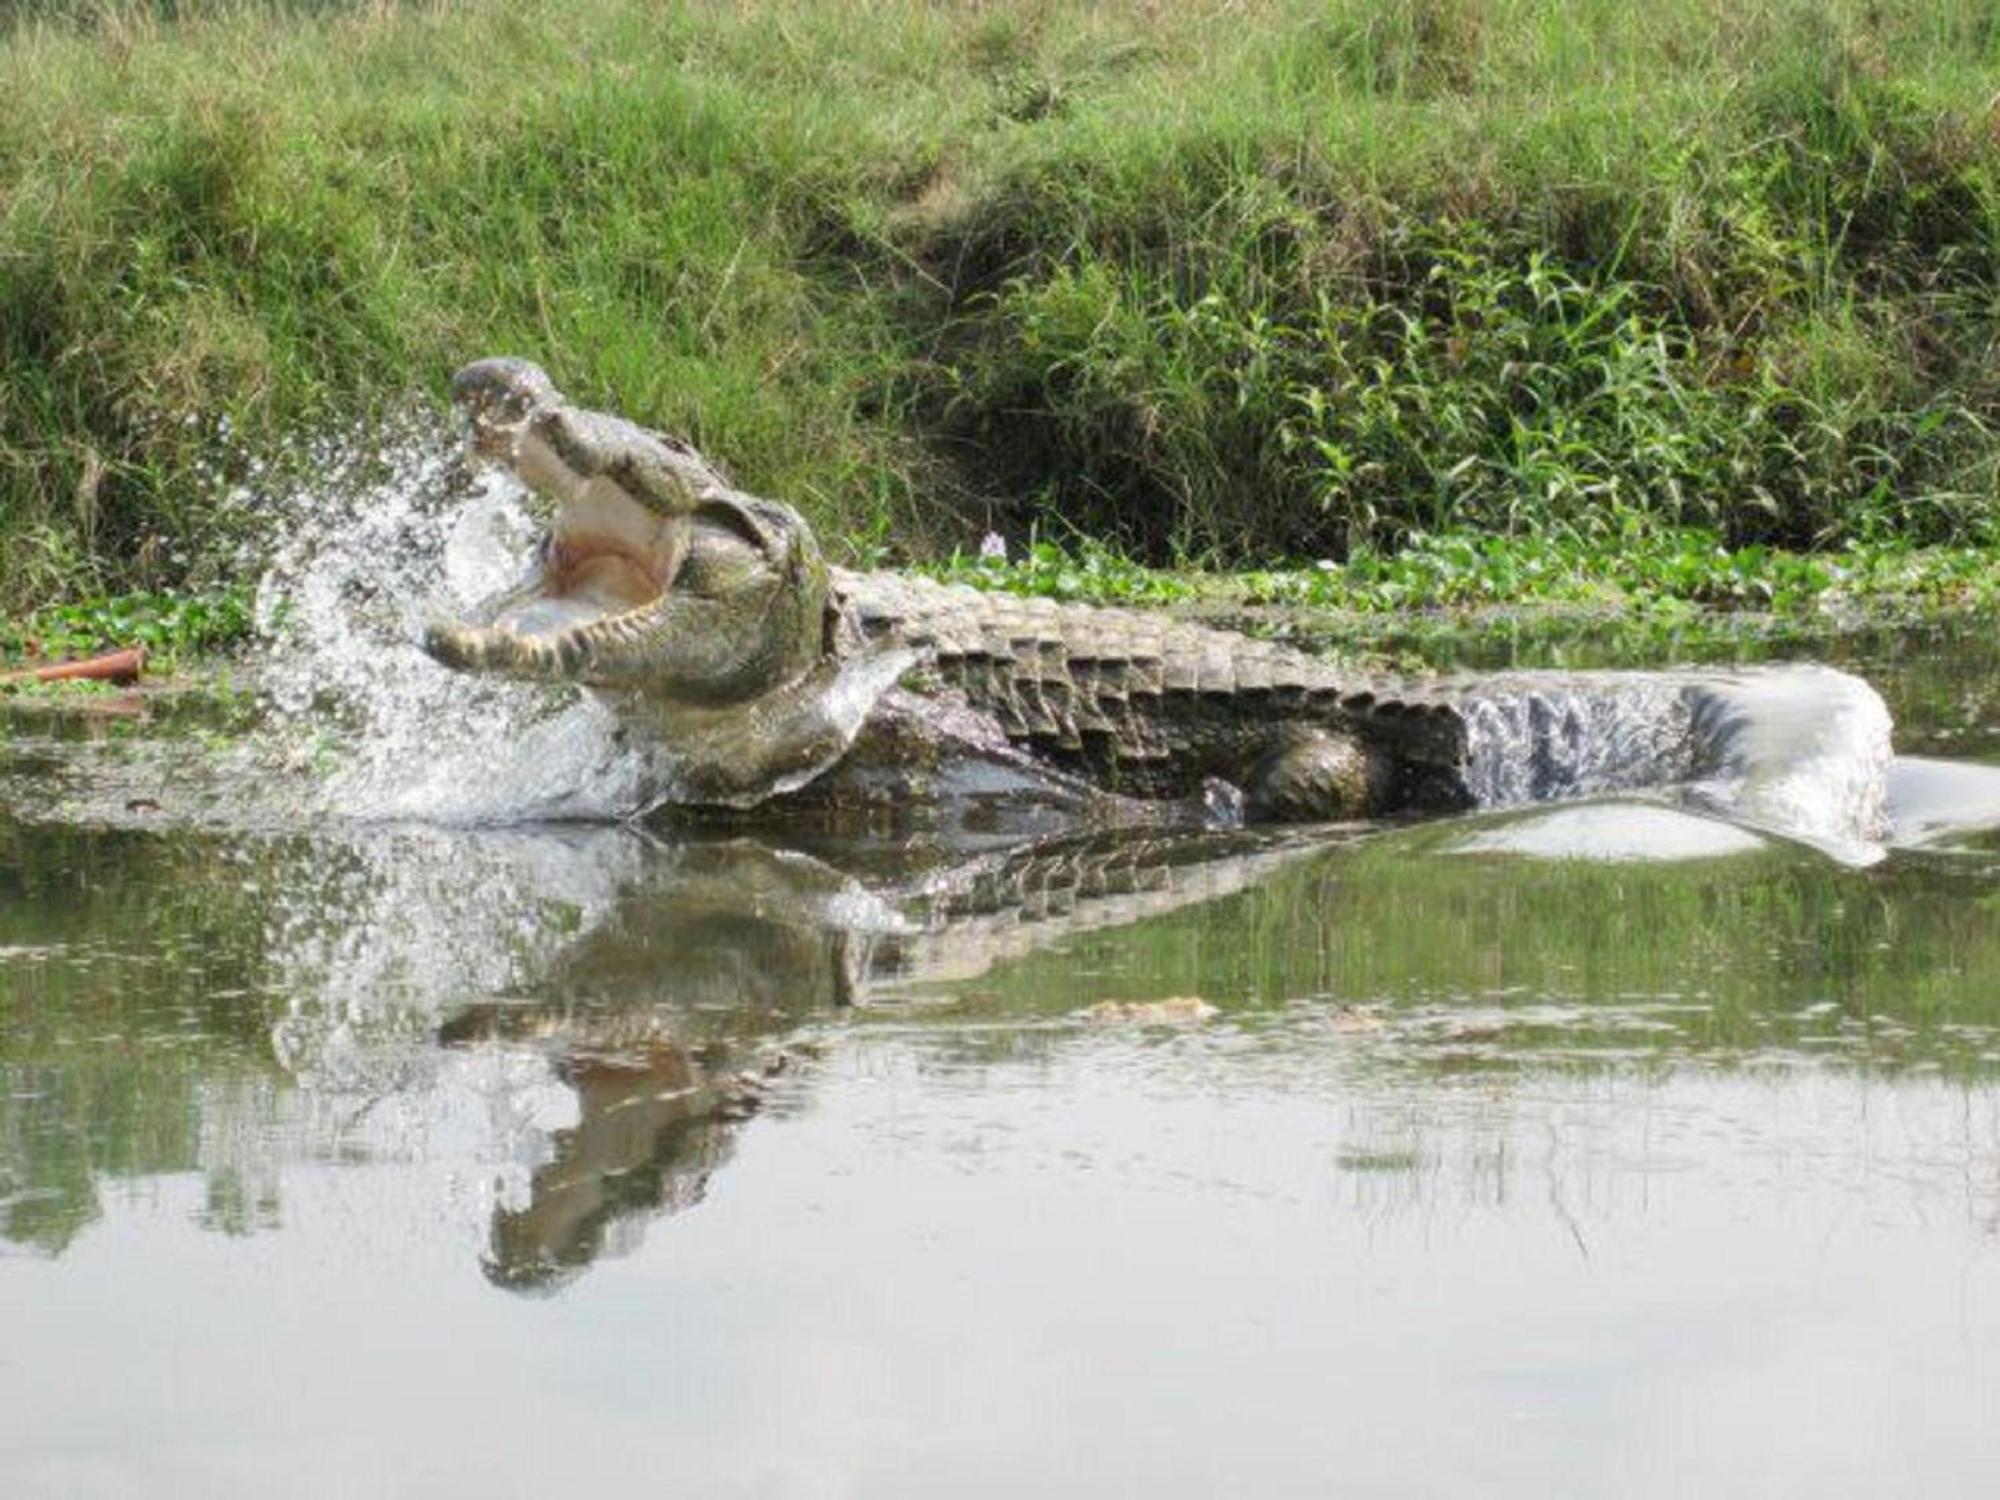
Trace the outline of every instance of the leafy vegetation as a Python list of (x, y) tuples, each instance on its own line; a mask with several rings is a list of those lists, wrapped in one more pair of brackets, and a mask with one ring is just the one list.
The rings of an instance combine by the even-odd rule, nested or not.
[(227, 490), (283, 482), (255, 468), (283, 439), (432, 394), (464, 358), (504, 350), (537, 358), (577, 397), (689, 435), (753, 489), (795, 500), (857, 555), (932, 554), (969, 534), (1088, 535), (1147, 563), (1325, 558), (1351, 566), (1285, 587), (1422, 602), (1546, 587), (1780, 601), (1899, 575), (1916, 548), (1999, 546), (2000, 135), (1991, 99), (2000, 17), (1986, 0), (1661, 0), (1640, 14), (1608, 0), (1273, 0), (1239, 3), (687, 4), (562, 0), (516, 5), (41, 1), (0, 24), (0, 597), (16, 606), (228, 581), (237, 548)]
[(2000, 571), (1982, 549), (1851, 543), (1842, 550), (1803, 554), (1752, 543), (1732, 548), (1714, 531), (1634, 531), (1610, 544), (1570, 538), (1479, 533), (1415, 534), (1393, 555), (1371, 551), (1301, 567), (1214, 574), (1147, 567), (1086, 538), (1073, 547), (1037, 539), (1019, 557), (955, 555), (926, 569), (937, 577), (998, 591), (1111, 604), (1286, 604), (1375, 614), (1403, 610), (1459, 610), (1498, 605), (1614, 606), (1641, 612), (1680, 612), (1691, 606), (1791, 615), (1845, 607), (1970, 607), (2000, 603)]
[(252, 602), (248, 588), (237, 587), (203, 594), (136, 593), (71, 604), (47, 605), (17, 620), (0, 618), (0, 663), (22, 659), (62, 660), (129, 646), (142, 646), (166, 660), (227, 650), (248, 640), (252, 623)]

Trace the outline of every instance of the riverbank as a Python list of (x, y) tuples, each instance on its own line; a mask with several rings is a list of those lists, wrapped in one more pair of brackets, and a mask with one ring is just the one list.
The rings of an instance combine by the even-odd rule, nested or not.
[[(1976, 559), (1918, 567), (1977, 574), (1995, 527), (2000, 422), (1990, 17), (1974, 4), (1665, 1), (1644, 18), (1585, 0), (1403, 0), (1305, 5), (687, 5), (547, 0), (534, 6), (184, 6), (173, 23), (140, 6), (40, 6), (0, 28), (0, 366), (0, 592), (13, 614), (138, 590), (207, 596), (244, 586), (240, 511), (223, 500), (313, 465), (297, 435), (362, 425), (436, 394), (457, 363), (499, 349), (536, 357), (576, 399), (689, 435), (748, 488), (800, 503), (844, 560), (923, 562), (981, 535), (1085, 537), (1147, 565), (1308, 563), (1294, 592), (1317, 603), (1316, 559), (1347, 565), (1338, 589), (1419, 604), (1510, 593), (1502, 574), (1540, 566), (1607, 593), (1656, 592), (1688, 536), (1748, 567), (1737, 604), (1808, 594), (1855, 555)], [(1617, 571), (1636, 548), (1654, 577)]]

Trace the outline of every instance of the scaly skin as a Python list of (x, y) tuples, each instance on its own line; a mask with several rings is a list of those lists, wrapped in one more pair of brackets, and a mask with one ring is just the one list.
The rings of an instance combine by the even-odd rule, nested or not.
[(1363, 677), (1289, 647), (1144, 611), (1004, 596), (902, 575), (832, 571), (832, 594), (843, 617), (863, 641), (903, 644), (924, 653), (918, 684), (951, 689), (996, 720), (1010, 739), (1055, 765), (1132, 796), (1181, 798), (1195, 794), (1208, 777), (1243, 785), (1257, 811), (1270, 816), (1325, 817), (1391, 808), (1463, 806), (1455, 773), (1465, 756), (1465, 722), (1438, 686)]

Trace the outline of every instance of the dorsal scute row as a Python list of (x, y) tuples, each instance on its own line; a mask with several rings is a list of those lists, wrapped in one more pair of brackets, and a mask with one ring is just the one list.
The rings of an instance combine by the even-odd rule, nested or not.
[(994, 715), (1011, 737), (1073, 752), (1092, 742), (1117, 760), (1143, 763), (1167, 759), (1184, 740), (1180, 727), (1204, 713), (1361, 730), (1414, 759), (1436, 764), (1456, 763), (1463, 751), (1464, 725), (1456, 707), (1432, 686), (1352, 673), (1286, 645), (1173, 618), (1162, 613), (996, 594), (904, 575), (836, 572), (833, 586), (865, 638), (897, 641), (925, 652), (933, 680), (961, 691), (974, 706)]

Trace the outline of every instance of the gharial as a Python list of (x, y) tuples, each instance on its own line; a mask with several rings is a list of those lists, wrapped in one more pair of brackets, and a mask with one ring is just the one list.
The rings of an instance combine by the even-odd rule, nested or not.
[[(567, 402), (539, 367), (517, 358), (488, 358), (462, 368), (451, 384), (476, 454), (513, 472), (552, 512), (530, 576), (462, 621), (431, 623), (421, 643), (436, 660), (460, 670), (581, 684), (619, 697), (626, 714), (677, 758), (676, 800), (746, 807), (800, 788), (843, 761), (890, 701), (915, 693), (943, 719), (982, 726), (991, 745), (1124, 797), (1181, 800), (1223, 783), (1253, 819), (1338, 819), (1695, 781), (1746, 750), (1736, 724), (1746, 683), (1861, 722), (1887, 762), (1888, 717), (1867, 685), (1826, 669), (1701, 673), (1531, 673), (1404, 680), (1360, 675), (1292, 647), (1150, 611), (1004, 596), (910, 576), (829, 567), (806, 521), (788, 505), (743, 494), (687, 443)], [(1859, 808), (1862, 823), (1881, 821), (1880, 805)]]

